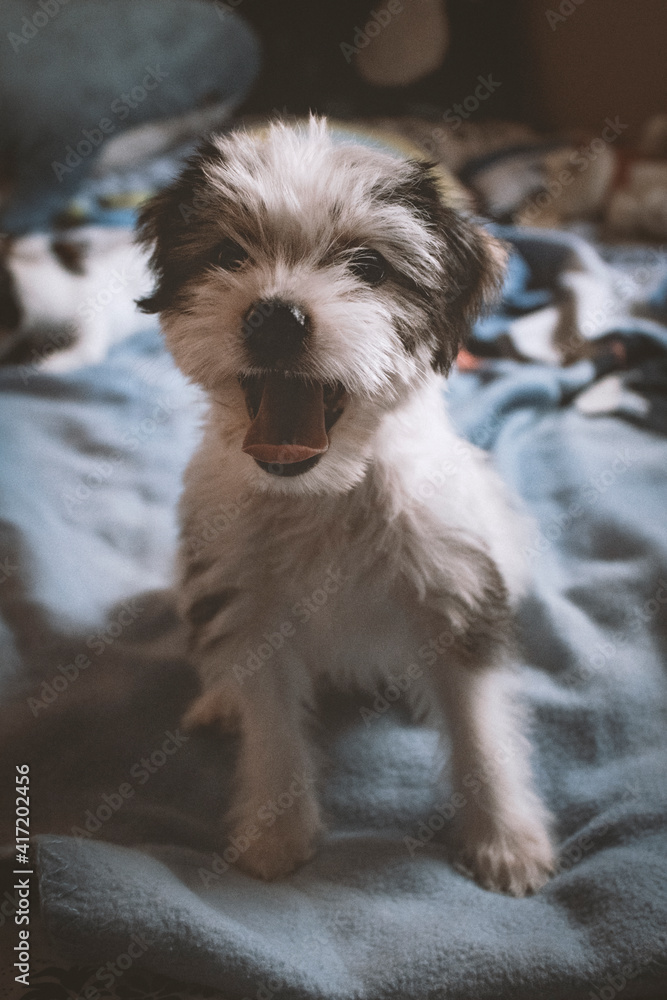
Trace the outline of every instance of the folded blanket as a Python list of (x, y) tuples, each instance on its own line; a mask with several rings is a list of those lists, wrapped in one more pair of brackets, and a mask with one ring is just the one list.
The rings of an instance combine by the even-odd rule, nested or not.
[[(118, 345), (105, 363), (61, 377), (8, 369), (0, 373), (0, 461), (5, 472), (0, 504), (2, 679), (3, 841), (12, 841), (14, 765), (30, 762), (32, 827), (43, 926), (58, 954), (84, 968), (69, 979), (80, 996), (131, 995), (132, 976), (152, 974), (157, 997), (161, 974), (218, 991), (226, 998), (409, 1000), (558, 1000), (663, 995), (667, 974), (667, 754), (665, 739), (667, 620), (667, 526), (664, 509), (667, 439), (616, 415), (589, 415), (575, 404), (602, 374), (591, 357), (567, 366), (487, 354), (478, 367), (452, 376), (448, 394), (453, 417), (470, 439), (491, 449), (495, 463), (536, 519), (527, 550), (535, 579), (521, 612), (522, 652), (518, 668), (524, 699), (531, 712), (535, 771), (542, 794), (556, 817), (560, 862), (556, 876), (533, 898), (518, 900), (486, 892), (458, 873), (451, 863), (451, 820), (438, 811), (452, 790), (438, 786), (434, 734), (373, 694), (326, 701), (320, 740), (330, 759), (323, 791), (330, 829), (316, 858), (284, 881), (265, 885), (238, 872), (231, 862), (244, 845), (217, 841), (214, 826), (227, 798), (235, 743), (212, 732), (182, 733), (178, 719), (196, 689), (169, 589), (179, 478), (196, 439), (199, 401), (169, 363), (156, 331)], [(506, 232), (519, 254), (502, 311), (477, 329), (476, 340), (491, 345), (524, 319), (523, 347), (547, 326), (543, 317), (572, 260), (589, 259), (591, 288), (609, 272), (591, 248), (563, 235)], [(621, 333), (648, 337), (662, 351), (667, 335), (656, 318), (624, 314)], [(618, 333), (615, 305), (597, 333)], [(211, 531), (233, 530), (235, 512), (229, 509)], [(580, 311), (572, 310), (572, 333), (585, 337)]]

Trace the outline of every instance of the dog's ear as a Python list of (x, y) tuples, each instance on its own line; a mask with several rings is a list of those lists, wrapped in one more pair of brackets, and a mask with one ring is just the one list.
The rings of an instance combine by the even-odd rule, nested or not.
[(180, 285), (189, 272), (199, 243), (193, 233), (193, 223), (206, 214), (207, 203), (203, 193), (205, 170), (209, 164), (222, 162), (223, 155), (212, 138), (207, 138), (188, 160), (182, 172), (172, 183), (142, 205), (137, 222), (137, 242), (150, 252), (149, 264), (156, 280), (155, 288), (152, 294), (137, 301), (138, 308), (144, 313), (159, 313), (171, 304)]
[(177, 286), (176, 262), (178, 258), (177, 249), (183, 240), (183, 230), (187, 228), (190, 212), (194, 213), (193, 206), (194, 186), (181, 177), (154, 196), (142, 206), (137, 223), (137, 242), (150, 252), (149, 265), (155, 279), (155, 286), (152, 294), (137, 300), (138, 310), (150, 314), (159, 313), (170, 305)]
[(498, 299), (501, 291), (509, 254), (506, 246), (480, 226), (459, 215), (447, 222), (447, 239), (448, 253), (446, 264), (452, 285), (448, 290), (448, 303), (444, 319), (446, 325), (433, 361), (435, 369), (446, 373), (467, 340), (475, 320)]
[(476, 318), (493, 303), (500, 293), (508, 257), (508, 250), (504, 244), (460, 211), (447, 203), (447, 196), (435, 164), (417, 163), (413, 180), (405, 193), (412, 206), (425, 220), (437, 239), (440, 249), (441, 268), (440, 286), (435, 296), (437, 313), (434, 332), (436, 336), (432, 365), (439, 371), (447, 373), (464, 343)]
[(176, 183), (163, 190), (143, 204), (137, 220), (137, 242), (150, 252), (149, 265), (155, 279), (155, 287), (152, 294), (136, 300), (136, 305), (141, 312), (149, 314), (159, 313), (169, 304), (170, 296), (168, 290), (166, 269), (167, 247), (173, 243), (173, 239), (169, 239), (170, 229), (174, 230), (173, 236), (175, 239), (176, 219), (175, 214), (178, 210), (180, 192)]

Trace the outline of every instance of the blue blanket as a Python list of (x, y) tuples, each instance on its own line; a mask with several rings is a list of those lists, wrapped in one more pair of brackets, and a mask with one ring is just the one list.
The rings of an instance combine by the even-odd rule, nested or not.
[[(199, 401), (167, 360), (157, 330), (147, 330), (117, 347), (105, 363), (59, 378), (16, 367), (0, 372), (0, 523), (3, 757), (11, 766), (30, 761), (32, 818), (43, 926), (60, 955), (92, 967), (91, 985), (121, 990), (123, 970), (152, 970), (221, 991), (227, 1000), (366, 1000), (456, 998), (463, 1000), (560, 1000), (663, 995), (667, 974), (667, 759), (665, 734), (667, 625), (667, 439), (639, 415), (578, 405), (603, 373), (594, 358), (565, 367), (498, 357), (450, 380), (449, 405), (463, 433), (491, 450), (496, 464), (535, 517), (535, 533), (526, 549), (535, 579), (521, 612), (523, 645), (519, 668), (533, 723), (534, 766), (542, 794), (556, 816), (559, 871), (538, 895), (521, 901), (486, 892), (454, 870), (449, 825), (433, 822), (434, 808), (449, 793), (436, 785), (435, 734), (394, 709), (371, 714), (373, 697), (328, 701), (320, 737), (331, 761), (323, 791), (330, 829), (317, 858), (284, 881), (263, 885), (229, 866), (239, 845), (216, 842), (214, 826), (228, 795), (234, 741), (211, 732), (183, 733), (178, 720), (197, 686), (185, 656), (169, 583), (176, 538), (175, 508), (181, 472), (196, 442)], [(517, 318), (549, 308), (576, 239), (509, 232), (517, 248), (504, 307), (479, 339), (503, 338)], [(659, 282), (643, 318), (604, 316), (594, 335), (641, 336), (659, 359), (665, 343)], [(14, 805), (3, 778), (3, 816)]]

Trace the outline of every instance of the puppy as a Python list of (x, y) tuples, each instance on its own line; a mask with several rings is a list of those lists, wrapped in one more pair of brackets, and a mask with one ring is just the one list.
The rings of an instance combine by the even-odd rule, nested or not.
[[(151, 252), (156, 288), (140, 307), (159, 314), (167, 343), (183, 373), (204, 388), (210, 402), (202, 441), (187, 470), (182, 505), (179, 603), (204, 691), (187, 714), (187, 723), (237, 726), (242, 735), (230, 829), (248, 845), (237, 862), (243, 870), (269, 880), (284, 875), (311, 857), (322, 823), (313, 784), (315, 767), (304, 720), (321, 677), (374, 690), (380, 679), (404, 674), (415, 660), (427, 667), (404, 694), (417, 706), (426, 704), (451, 741), (452, 789), (467, 789), (472, 775), (484, 776), (458, 816), (462, 866), (486, 888), (522, 895), (540, 888), (553, 866), (545, 812), (532, 789), (527, 756), (505, 688), (513, 604), (522, 587), (521, 524), (482, 454), (457, 438), (444, 413), (442, 384), (474, 316), (501, 281), (505, 254), (495, 240), (443, 203), (429, 167), (351, 141), (335, 142), (325, 122), (312, 119), (306, 127), (275, 123), (262, 134), (239, 133), (208, 139), (175, 182), (146, 205), (140, 220), (140, 239)], [(290, 788), (297, 774), (306, 789), (255, 841), (244, 837), (268, 803)], [(318, 612), (308, 616), (297, 611), (312, 594)]]

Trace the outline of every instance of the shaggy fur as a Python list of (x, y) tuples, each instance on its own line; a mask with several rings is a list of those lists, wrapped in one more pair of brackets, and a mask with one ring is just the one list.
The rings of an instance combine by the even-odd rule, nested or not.
[[(540, 888), (553, 865), (545, 812), (532, 790), (526, 751), (506, 689), (513, 603), (522, 586), (521, 524), (484, 456), (453, 433), (442, 403), (442, 382), (473, 318), (501, 279), (505, 251), (489, 235), (442, 203), (430, 168), (359, 145), (334, 143), (324, 122), (312, 120), (307, 127), (272, 126), (262, 134), (237, 133), (208, 140), (173, 185), (148, 203), (140, 222), (141, 240), (151, 251), (157, 286), (142, 308), (159, 312), (167, 342), (181, 370), (207, 391), (210, 402), (203, 440), (187, 471), (183, 498), (179, 601), (204, 690), (186, 717), (189, 723), (235, 725), (242, 735), (234, 802), (228, 819), (242, 851), (238, 866), (265, 879), (283, 875), (310, 857), (322, 825), (313, 783), (315, 767), (303, 714), (313, 706), (315, 684), (321, 677), (374, 690), (381, 678), (404, 675), (411, 662), (424, 667), (405, 694), (415, 706), (426, 706), (452, 739), (451, 776), (454, 790), (470, 787), (472, 776), (484, 776), (460, 813), (461, 863), (484, 887), (520, 895)], [(297, 774), (308, 788), (257, 840), (246, 835), (267, 803), (289, 788)], [(286, 441), (266, 444), (277, 420), (297, 429)], [(306, 413), (326, 420), (326, 437), (317, 439), (306, 427)]]

